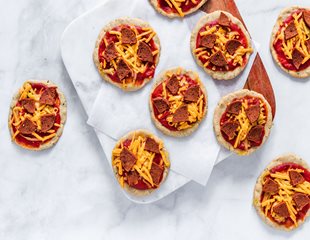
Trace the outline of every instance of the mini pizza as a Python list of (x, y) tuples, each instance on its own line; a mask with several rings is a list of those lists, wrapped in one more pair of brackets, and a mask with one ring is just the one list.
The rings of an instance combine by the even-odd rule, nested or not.
[(161, 139), (148, 132), (143, 130), (138, 130), (129, 133), (118, 141), (112, 152), (112, 167), (121, 187), (125, 189), (128, 193), (139, 196), (148, 195), (161, 186), (168, 174), (170, 164), (168, 154)]
[(288, 8), (284, 9), (280, 14), (274, 27), (271, 38), (270, 47), (272, 55), (276, 63), (286, 72), (295, 77), (301, 78), (305, 78), (310, 76), (310, 8), (303, 8), (295, 6)]
[(151, 91), (150, 100), (150, 104), (151, 116), (157, 128), (167, 135), (177, 137), (181, 137), (189, 135), (197, 129), (207, 112), (207, 93), (197, 73), (191, 71), (187, 71), (181, 68), (175, 68), (162, 73)]
[(194, 29), (191, 36), (191, 47), (192, 53), (197, 62), (204, 70), (208, 74), (213, 78), (219, 80), (229, 80), (234, 78), (242, 72), (246, 66), (253, 51), (250, 36), (241, 22), (228, 12), (220, 11), (216, 11), (209, 14), (204, 15), (197, 24)]
[(13, 98), (10, 109), (9, 118), (9, 127), (13, 141), (21, 147), (31, 150), (43, 150), (52, 147), (58, 140), (62, 134), (66, 118), (66, 101), (64, 96), (57, 86), (50, 81), (45, 81), (27, 80), (19, 91)]
[(111, 22), (103, 28), (98, 37), (93, 55), (94, 62), (102, 78), (108, 82), (126, 91), (135, 91), (141, 88), (153, 78), (155, 73), (156, 67), (158, 63), (160, 54), (160, 41), (155, 32), (149, 24), (139, 19), (121, 18)]
[(206, 0), (150, 0), (150, 1), (156, 10), (163, 15), (171, 18), (178, 17), (183, 17), (196, 11), (205, 3), (208, 1)]
[(214, 114), (213, 125), (214, 123), (214, 130), (219, 143), (229, 150), (241, 155), (249, 155), (263, 145), (269, 135), (272, 124), (272, 111), (270, 106), (266, 99), (260, 94), (256, 92), (244, 89), (227, 95), (222, 98), (216, 108)]
[(306, 162), (299, 157), (293, 154), (287, 154), (279, 157), (271, 162), (258, 179), (254, 191), (253, 204), (261, 218), (268, 224), (275, 228), (288, 231), (299, 227), (306, 219), (310, 213), (309, 209), (310, 207), (310, 175), (309, 168)]

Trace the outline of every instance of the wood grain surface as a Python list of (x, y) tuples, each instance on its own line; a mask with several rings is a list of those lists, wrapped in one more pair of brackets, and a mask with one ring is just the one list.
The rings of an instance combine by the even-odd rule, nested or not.
[[(271, 106), (273, 118), (275, 117), (276, 109), (276, 103), (273, 88), (268, 75), (259, 54), (257, 54), (255, 58), (254, 63), (250, 72), (244, 88), (256, 91), (264, 95), (267, 100)], [(210, 0), (200, 9), (203, 11), (209, 13), (218, 10), (223, 10), (229, 12), (236, 17), (242, 21), (245, 27), (246, 26), (234, 1), (235, 0)]]

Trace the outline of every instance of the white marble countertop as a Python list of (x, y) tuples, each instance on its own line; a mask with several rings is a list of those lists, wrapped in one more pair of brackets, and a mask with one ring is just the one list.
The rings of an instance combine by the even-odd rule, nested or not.
[[(288, 6), (293, 2), (288, 0), (275, 1), (237, 0), (237, 4), (253, 38), (261, 44), (260, 52), (274, 86), (277, 99), (277, 114), (270, 138), (265, 146), (255, 154), (248, 158), (232, 157), (216, 166), (206, 187), (191, 183), (157, 203), (149, 205), (137, 205), (127, 200), (120, 191), (114, 180), (108, 164), (103, 157), (103, 152), (92, 130), (86, 123), (87, 117), (61, 60), (59, 43), (63, 30), (76, 17), (99, 4), (101, 0), (17, 0), (7, 1), (1, 0), (0, 5), (0, 128), (0, 240), (20, 239), (24, 240), (101, 239), (167, 239), (252, 239), (306, 239), (310, 234), (309, 220), (297, 231), (290, 233), (276, 231), (267, 226), (260, 220), (252, 206), (252, 192), (257, 177), (269, 161), (284, 152), (296, 152), (310, 163), (310, 154), (308, 137), (310, 130), (308, 120), (310, 116), (310, 108), (304, 104), (310, 90), (310, 80), (293, 80), (278, 69), (273, 62), (268, 49), (271, 30), (281, 8)], [(68, 119), (62, 138), (54, 148), (40, 153), (34, 153), (23, 150), (11, 143), (7, 123), (8, 110), (12, 94), (28, 78), (50, 79), (60, 85), (68, 99)], [(306, 6), (309, 0), (300, 0), (293, 3)], [(297, 116), (293, 124), (289, 116)], [(289, 103), (293, 103), (296, 107), (288, 108)]]

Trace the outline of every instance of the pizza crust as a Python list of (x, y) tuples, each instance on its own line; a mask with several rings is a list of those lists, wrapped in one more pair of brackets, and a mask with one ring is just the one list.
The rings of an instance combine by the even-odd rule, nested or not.
[[(158, 3), (158, 0), (149, 0), (150, 2), (157, 11), (161, 14), (170, 18), (183, 18), (177, 13), (168, 13), (161, 9)], [(195, 12), (203, 6), (208, 0), (202, 0), (197, 6), (191, 9), (187, 12), (184, 12), (184, 18), (187, 14), (188, 15)]]
[[(270, 133), (270, 130), (273, 124), (272, 121), (272, 111), (270, 106), (266, 99), (265, 100), (264, 96), (254, 91), (246, 90), (248, 89), (244, 89), (229, 94), (223, 97), (218, 104), (215, 110), (213, 122), (214, 130), (217, 139), (220, 144), (229, 150), (236, 153), (240, 155), (248, 155), (252, 153), (261, 147), (267, 139)], [(265, 127), (264, 125), (265, 134), (262, 141), (261, 145), (257, 146), (258, 147), (253, 147), (246, 151), (241, 151), (243, 150), (233, 148), (233, 146), (224, 139), (222, 135), (220, 125), (220, 121), (222, 116), (226, 110), (227, 106), (231, 103), (233, 99), (237, 98), (241, 98), (246, 96), (248, 95), (260, 98), (263, 101), (267, 108), (268, 114), (267, 112), (267, 117)]]
[[(137, 130), (130, 132), (121, 138), (120, 138), (113, 149), (118, 148), (121, 144), (123, 142), (128, 139), (132, 138), (134, 136), (152, 137), (157, 143), (161, 143), (163, 147), (163, 151), (167, 157), (168, 162), (169, 160), (169, 155), (166, 149), (162, 140), (153, 134), (145, 130), (139, 129), (141, 130)], [(168, 175), (170, 168), (171, 167), (165, 167), (162, 180), (158, 188), (154, 189), (144, 190), (140, 190), (130, 187), (125, 181), (124, 183), (124, 187), (123, 189), (128, 193), (134, 196), (144, 196), (149, 195), (153, 192), (159, 189), (160, 187), (165, 181)], [(112, 168), (115, 176), (118, 182), (119, 182), (120, 178), (118, 174), (117, 169), (116, 167), (112, 165)], [(113, 153), (112, 155), (111, 162), (113, 161)]]
[[(100, 71), (100, 63), (99, 59), (98, 52), (100, 45), (100, 44), (106, 33), (115, 27), (125, 24), (129, 25), (133, 25), (143, 27), (150, 28), (155, 32), (153, 28), (146, 22), (140, 19), (136, 18), (120, 18), (112, 21), (105, 26), (101, 31), (96, 41), (95, 48), (93, 52), (93, 60), (97, 68), (99, 73), (104, 80), (119, 88), (120, 88), (125, 91), (135, 91), (140, 89), (146, 84), (153, 79), (152, 78), (148, 79), (145, 79), (141, 85), (137, 86), (131, 83), (132, 84), (126, 84), (125, 88), (120, 84), (113, 81), (107, 74)], [(158, 50), (158, 54), (156, 55), (155, 62), (155, 67), (157, 66), (159, 61), (161, 49), (160, 41), (157, 35), (157, 33), (153, 38), (155, 44)]]
[[(196, 131), (200, 124), (204, 119), (207, 113), (208, 109), (208, 97), (207, 92), (197, 73), (180, 68), (176, 68), (168, 70), (167, 70), (161, 73), (153, 86), (151, 90), (149, 101), (149, 105), (151, 117), (156, 127), (165, 134), (169, 136), (178, 137), (184, 137), (190, 135), (194, 132)], [(188, 73), (190, 77), (194, 79), (199, 80), (198, 83), (205, 97), (205, 103), (204, 112), (203, 116), (201, 120), (196, 122), (192, 127), (181, 131), (172, 131), (163, 126), (156, 118), (153, 107), (152, 100), (152, 94), (156, 87), (166, 80), (167, 79), (166, 74), (168, 72), (173, 74), (177, 74), (179, 72), (182, 74)]]
[(207, 14), (200, 19), (194, 28), (191, 35), (190, 43), (192, 54), (196, 61), (199, 66), (202, 67), (204, 71), (214, 79), (219, 80), (230, 80), (238, 76), (245, 68), (248, 63), (251, 53), (246, 53), (246, 63), (242, 66), (237, 67), (237, 68), (232, 71), (213, 71), (204, 67), (203, 64), (196, 55), (194, 51), (195, 51), (196, 47), (196, 42), (197, 36), (200, 30), (203, 26), (209, 22), (211, 22), (217, 20), (220, 16), (221, 12), (228, 16), (230, 20), (240, 28), (244, 34), (247, 40), (248, 46), (250, 48), (252, 48), (252, 45), (250, 36), (241, 21), (228, 12), (222, 11), (214, 11), (214, 12)]
[(278, 59), (278, 56), (276, 51), (273, 46), (273, 42), (275, 41), (276, 37), (277, 34), (280, 28), (281, 23), (287, 18), (295, 11), (299, 9), (305, 9), (309, 11), (310, 11), (310, 8), (295, 6), (294, 6), (283, 9), (279, 15), (275, 25), (274, 25), (271, 36), (270, 43), (270, 50), (274, 60), (281, 69), (289, 74), (294, 77), (299, 78), (306, 78), (310, 76), (310, 67), (307, 68), (301, 71), (295, 71), (289, 70), (282, 66), (282, 65)]
[(275, 222), (265, 216), (264, 212), (262, 211), (260, 199), (262, 192), (262, 186), (261, 181), (262, 183), (263, 177), (268, 171), (274, 167), (280, 164), (288, 162), (292, 162), (300, 165), (305, 168), (309, 170), (309, 167), (307, 163), (303, 159), (298, 156), (294, 154), (290, 153), (291, 154), (287, 154), (280, 156), (272, 161), (266, 168), (258, 178), (256, 184), (254, 188), (253, 199), (253, 204), (258, 214), (263, 220), (264, 222), (273, 227), (277, 229), (288, 231), (294, 230), (295, 229), (299, 227), (307, 218), (310, 214), (310, 210), (309, 209), (303, 221), (301, 220), (298, 221), (298, 225), (297, 227), (293, 225), (289, 228), (284, 227), (286, 226), (279, 225)]
[[(30, 83), (41, 83), (48, 86), (49, 87), (56, 87), (57, 92), (60, 100), (60, 104), (59, 108), (61, 121), (60, 126), (57, 131), (55, 136), (49, 141), (47, 143), (43, 144), (38, 148), (33, 148), (25, 145), (16, 141), (16, 140), (12, 139), (15, 143), (23, 148), (30, 150), (37, 151), (45, 150), (46, 149), (50, 148), (55, 144), (56, 144), (62, 134), (64, 126), (66, 121), (67, 115), (67, 103), (64, 94), (60, 91), (59, 87), (49, 80), (27, 80), (24, 84), (27, 82)], [(13, 97), (12, 100), (10, 107), (9, 113), (8, 124), (11, 136), (12, 138), (14, 134), (14, 133), (10, 123), (11, 118), (13, 109), (16, 105), (19, 100), (20, 96), (19, 90)]]

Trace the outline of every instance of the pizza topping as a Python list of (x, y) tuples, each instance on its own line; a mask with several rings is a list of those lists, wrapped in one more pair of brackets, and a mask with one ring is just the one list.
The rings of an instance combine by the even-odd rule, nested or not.
[(131, 70), (130, 68), (127, 64), (122, 58), (118, 63), (117, 66), (117, 74), (120, 80), (122, 80), (127, 77), (131, 74)]
[(145, 147), (145, 149), (151, 152), (158, 153), (160, 153), (159, 148), (159, 144), (153, 139), (148, 137), (146, 140)]
[(298, 69), (299, 69), (303, 62), (304, 58), (305, 57), (303, 53), (302, 53), (297, 49), (295, 48), (293, 51), (292, 55), (292, 59), (294, 66)]
[(44, 133), (45, 133), (51, 129), (54, 125), (56, 118), (57, 117), (53, 114), (49, 114), (41, 116), (41, 127), (40, 131)]
[(35, 124), (30, 120), (27, 118), (25, 118), (25, 119), (18, 129), (18, 131), (22, 134), (30, 134), (34, 132), (37, 128)]
[(135, 155), (128, 150), (127, 148), (123, 148), (120, 154), (120, 159), (122, 163), (123, 168), (127, 171), (130, 171), (135, 164), (137, 159)]
[(179, 87), (179, 81), (178, 79), (174, 74), (168, 81), (166, 86), (169, 91), (174, 95), (178, 93)]
[(110, 42), (112, 43), (109, 43), (104, 52), (104, 55), (103, 55), (105, 59), (109, 62), (110, 62), (116, 58), (117, 58), (118, 54), (117, 55), (117, 50), (116, 50), (114, 42)]
[(132, 171), (128, 173), (127, 176), (128, 185), (133, 187), (134, 186), (138, 183), (139, 179), (139, 175), (136, 171)]
[(238, 115), (241, 110), (242, 106), (242, 102), (240, 101), (237, 101), (230, 103), (227, 108), (227, 112), (233, 114)]
[(257, 121), (259, 117), (260, 113), (260, 106), (258, 105), (254, 105), (245, 110), (247, 116), (251, 123), (253, 123)]
[(293, 197), (292, 195), (293, 200), (295, 203), (298, 210), (302, 210), (303, 208), (309, 204), (310, 204), (310, 198), (306, 195), (308, 194), (300, 193), (294, 193)]
[(279, 187), (278, 183), (273, 180), (274, 179), (269, 178), (264, 184), (263, 187), (263, 191), (266, 193), (268, 193), (272, 195), (277, 194), (279, 191)]
[(56, 88), (52, 87), (48, 87), (50, 88), (46, 88), (43, 92), (41, 96), (39, 101), (41, 104), (54, 105), (56, 100), (57, 95)]
[(138, 46), (138, 50), (137, 53), (140, 60), (143, 61), (152, 63), (154, 61), (152, 51), (150, 47), (144, 42), (140, 42)]
[(129, 45), (135, 44), (137, 43), (136, 32), (131, 29), (127, 27), (125, 27), (121, 29), (121, 40), (123, 44), (131, 44)]
[(264, 132), (264, 127), (260, 125), (253, 127), (248, 134), (247, 137), (248, 140), (256, 143), (260, 143), (261, 141), (262, 136)]
[(286, 29), (285, 28), (284, 35), (286, 40), (290, 39), (298, 35), (297, 29), (293, 20), (292, 22), (290, 22)]
[(218, 20), (219, 25), (223, 26), (224, 27), (229, 27), (230, 25), (230, 20), (228, 16), (222, 12), (221, 12), (220, 16)]
[(33, 99), (27, 98), (22, 100), (21, 99), (21, 104), (25, 110), (29, 113), (33, 114), (34, 113), (36, 109), (35, 105), (35, 101)]
[(226, 47), (226, 48), (229, 54), (234, 55), (237, 50), (241, 45), (242, 47), (242, 43), (240, 41), (233, 39), (228, 41), (227, 40)]
[(209, 49), (212, 49), (214, 47), (217, 37), (215, 34), (208, 34), (206, 35), (201, 37), (200, 42), (200, 46), (205, 47)]
[[(222, 137), (228, 142), (236, 149), (238, 149), (242, 151), (246, 151), (253, 147), (257, 147), (263, 142), (263, 138), (265, 133), (265, 125), (267, 121), (268, 110), (265, 104), (260, 98), (256, 97), (249, 96), (245, 96), (245, 97), (233, 99), (227, 107), (220, 120), (220, 125), (222, 132)], [(228, 123), (232, 126), (231, 122), (237, 123), (238, 127), (239, 128), (233, 127), (234, 132), (229, 134), (223, 131), (223, 126)]]
[(124, 188), (124, 183), (126, 183), (133, 188), (141, 190), (154, 189), (158, 187), (163, 177), (163, 171), (171, 165), (164, 150), (162, 142), (158, 142), (150, 136), (145, 136), (145, 134), (135, 133), (133, 136), (125, 140), (115, 147), (112, 153), (112, 165), (117, 171), (119, 178), (120, 185)]
[(163, 98), (159, 97), (154, 99), (153, 98), (153, 102), (156, 108), (159, 113), (162, 113), (169, 109), (169, 101)]
[[(310, 171), (295, 163), (286, 162), (280, 164), (265, 172), (261, 178), (262, 180), (263, 190), (260, 201), (262, 210), (269, 219), (288, 228), (293, 225), (298, 226), (299, 220), (303, 220), (307, 214), (309, 208), (310, 186)], [(297, 172), (306, 180), (297, 185), (293, 185), (290, 177), (292, 172)], [(266, 189), (268, 183), (268, 192)]]
[(189, 12), (194, 8), (195, 8), (200, 4), (202, 0), (158, 0), (158, 7), (164, 11), (169, 14), (172, 13), (177, 14), (181, 17), (184, 17), (188, 11)]
[(308, 39), (305, 43), (305, 44), (307, 48), (308, 53), (310, 53), (310, 39)]
[(159, 165), (154, 162), (152, 165), (150, 172), (150, 174), (153, 180), (153, 182), (155, 185), (159, 185), (164, 171), (164, 168), (163, 167)]
[(197, 85), (193, 85), (195, 86), (191, 86), (185, 91), (184, 96), (184, 100), (188, 102), (197, 102), (199, 100), (200, 94), (200, 87)]
[(229, 139), (233, 139), (237, 130), (239, 126), (240, 125), (236, 122), (227, 122), (225, 123), (221, 126), (221, 130), (227, 135)]
[(176, 110), (174, 114), (173, 113), (173, 117), (172, 122), (175, 123), (183, 122), (188, 121), (189, 115), (189, 114), (188, 110), (187, 105), (184, 105), (182, 106)]
[(277, 214), (279, 216), (283, 218), (288, 218), (290, 216), (288, 208), (285, 202), (282, 202), (273, 207), (273, 212)]
[(310, 49), (308, 46), (308, 42), (310, 38), (310, 30), (309, 26), (307, 26), (304, 15), (305, 10), (299, 9), (295, 11), (280, 24), (280, 28), (276, 35), (273, 43), (273, 47), (277, 54), (277, 59), (284, 69), (298, 72), (307, 69), (310, 65)]
[(303, 17), (304, 21), (308, 28), (310, 28), (310, 11), (304, 11), (303, 13)]
[(219, 51), (217, 52), (211, 56), (210, 61), (210, 62), (216, 66), (221, 67), (223, 67), (227, 65), (227, 62), (222, 52)]
[(291, 183), (293, 186), (297, 186), (298, 184), (302, 184), (305, 180), (303, 176), (297, 171), (291, 170), (290, 172), (289, 170), (289, 175)]

